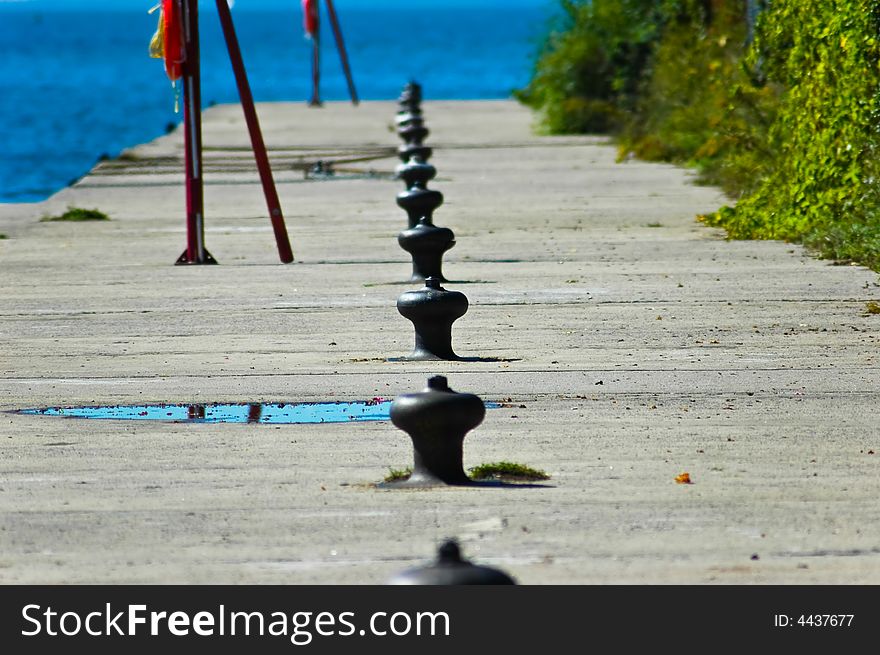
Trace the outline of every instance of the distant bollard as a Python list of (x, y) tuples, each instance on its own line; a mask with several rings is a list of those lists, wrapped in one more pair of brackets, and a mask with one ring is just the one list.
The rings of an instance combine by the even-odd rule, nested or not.
[(433, 149), (420, 143), (408, 143), (398, 148), (398, 156), (401, 161), (405, 163), (415, 159), (425, 162), (432, 157)]
[(435, 177), (437, 172), (435, 167), (417, 158), (413, 158), (404, 164), (399, 165), (396, 169), (396, 174), (399, 179), (403, 180), (407, 189), (418, 188), (427, 188), (427, 183)]
[(471, 482), (463, 469), (463, 441), (467, 433), (481, 423), (485, 415), (485, 406), (482, 400), (474, 394), (456, 392), (449, 388), (447, 378), (439, 375), (429, 378), (426, 388), (422, 392), (400, 396), (393, 401), (390, 410), (390, 419), (395, 426), (408, 433), (412, 441), (414, 452), (414, 463), (412, 472), (408, 480), (397, 484), (404, 486), (465, 485)]
[(443, 254), (455, 245), (454, 233), (450, 229), (433, 225), (427, 217), (423, 217), (417, 225), (401, 232), (398, 236), (399, 246), (411, 254), (413, 267), (411, 281), (420, 281), (432, 278), (442, 282), (447, 282), (442, 273), (442, 262)]
[(423, 219), (433, 224), (433, 213), (442, 204), (444, 199), (441, 192), (434, 190), (415, 186), (397, 195), (397, 205), (407, 212), (408, 228), (413, 228)]
[(408, 228), (399, 234), (398, 241), (401, 247), (411, 254), (413, 265), (411, 281), (420, 281), (432, 277), (442, 282), (446, 281), (442, 273), (442, 258), (444, 253), (455, 245), (454, 233), (449, 229), (433, 225), (433, 213), (443, 202), (443, 194), (426, 186), (436, 175), (436, 168), (425, 161), (431, 152), (421, 143), (428, 133), (424, 125), (418, 103), (421, 99), (421, 87), (413, 81), (405, 87), (401, 97), (402, 111), (397, 114), (398, 134), (406, 141), (406, 145), (398, 151), (404, 163), (396, 168), (397, 177), (405, 182), (406, 190), (397, 195), (397, 204), (407, 212)]
[(402, 110), (398, 111), (395, 120), (398, 131), (405, 127), (416, 123), (423, 124), (423, 115), (420, 108), (416, 109), (408, 110)]
[(433, 213), (443, 202), (443, 195), (438, 191), (427, 188), (427, 184), (436, 174), (436, 170), (432, 165), (424, 163), (417, 158), (413, 159), (397, 168), (397, 175), (406, 185), (406, 190), (397, 195), (397, 205), (407, 212), (409, 229), (414, 227), (425, 217), (430, 224), (433, 220)]
[(421, 109), (422, 93), (422, 86), (413, 81), (408, 83), (404, 88), (399, 99), (399, 109), (396, 119), (398, 136), (406, 143), (398, 148), (398, 155), (403, 163), (415, 159), (426, 163), (432, 154), (432, 149), (422, 144), (430, 133), (425, 125)]
[(418, 117), (413, 117), (398, 127), (397, 132), (400, 137), (408, 144), (421, 145), (430, 133), (430, 130), (426, 127), (422, 118)]
[(426, 162), (431, 156), (433, 152), (431, 148), (424, 145), (424, 141), (430, 133), (428, 129), (421, 118), (415, 118), (398, 127), (397, 134), (406, 142), (398, 148), (398, 157), (405, 163), (413, 159), (417, 159), (421, 161)]
[(415, 346), (413, 352), (405, 359), (412, 360), (460, 360), (452, 348), (452, 326), (455, 321), (466, 313), (468, 308), (468, 301), (465, 295), (456, 291), (449, 291), (440, 286), (441, 280), (435, 277), (428, 277), (422, 289), (405, 292), (398, 297), (397, 306), (399, 313), (412, 322), (415, 330)]
[(515, 585), (516, 583), (510, 576), (498, 569), (473, 564), (462, 558), (459, 545), (455, 539), (446, 540), (439, 548), (436, 561), (427, 566), (410, 569), (397, 574), (390, 579), (387, 584), (392, 585)]
[(412, 80), (404, 86), (398, 99), (398, 103), (402, 112), (420, 112), (420, 108), (422, 100), (422, 86), (416, 81)]

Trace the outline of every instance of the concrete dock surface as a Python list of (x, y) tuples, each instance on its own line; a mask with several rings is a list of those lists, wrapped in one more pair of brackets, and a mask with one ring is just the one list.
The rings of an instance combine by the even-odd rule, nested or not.
[[(421, 286), (407, 282), (412, 265), (395, 240), (407, 221), (397, 204), (395, 102), (258, 105), (296, 262), (280, 263), (240, 107), (215, 106), (204, 114), (206, 246), (219, 266), (173, 266), (186, 244), (181, 130), (125, 152), (41, 204), (0, 206), (0, 391), (0, 583), (374, 584), (431, 559), (443, 538), (458, 537), (466, 558), (503, 569), (522, 584), (880, 584), (880, 318), (865, 309), (880, 297), (877, 274), (861, 267), (832, 265), (783, 242), (729, 241), (694, 218), (731, 201), (676, 166), (617, 160), (615, 147), (601, 137), (536, 137), (530, 112), (513, 102), (426, 102), (423, 109), (438, 175), (430, 185), (446, 196), (434, 223), (454, 230), (457, 244), (444, 258), (445, 288), (466, 293), (471, 308), (453, 327), (455, 352), (478, 362), (389, 362), (413, 350), (413, 326), (395, 310), (398, 294)], [(381, 490), (373, 485), (413, 461), (410, 439), (388, 422), (289, 425), (90, 420), (18, 414), (28, 408), (171, 403), (269, 403), (385, 399), (420, 390), (434, 374), (447, 375), (451, 388), (500, 403), (465, 440), (465, 468), (503, 459), (545, 470), (552, 478), (530, 487)], [(79, 223), (39, 221), (71, 207), (98, 208), (112, 220)], [(334, 176), (306, 175), (302, 168), (318, 160), (334, 162)], [(675, 482), (685, 471), (693, 484)]]

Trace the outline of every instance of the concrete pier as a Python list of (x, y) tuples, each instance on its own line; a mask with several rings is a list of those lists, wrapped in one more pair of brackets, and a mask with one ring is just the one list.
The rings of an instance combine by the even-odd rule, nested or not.
[[(512, 102), (424, 102), (437, 178), (431, 184), (445, 195), (442, 224), (453, 229), (458, 245), (445, 256), (446, 287), (467, 293), (472, 307), (453, 327), (456, 353), (484, 361), (440, 362), (388, 361), (412, 350), (412, 327), (394, 308), (412, 264), (395, 240), (407, 217), (397, 206), (395, 103), (258, 105), (296, 261), (280, 264), (239, 106), (216, 106), (204, 114), (206, 245), (220, 266), (173, 266), (185, 246), (182, 144), (179, 130), (101, 164), (75, 185), (36, 205), (0, 206), (0, 352), (0, 583), (378, 583), (429, 558), (445, 537), (456, 537), (475, 562), (503, 569), (523, 584), (686, 583), (880, 584), (880, 316), (867, 313), (866, 302), (880, 300), (877, 273), (809, 258), (799, 247), (777, 242), (730, 242), (693, 219), (729, 201), (676, 166), (616, 161), (616, 149), (600, 137), (535, 137), (530, 112)], [(116, 404), (369, 400), (418, 391), (430, 375), (446, 375), (452, 388), (500, 403), (465, 442), (465, 467), (504, 459), (543, 469), (553, 477), (540, 488), (381, 490), (370, 485), (412, 462), (410, 440), (388, 422), (281, 426), (64, 419), (9, 413), (22, 408)], [(39, 222), (72, 206), (101, 209), (110, 222)], [(336, 177), (306, 177), (301, 165), (319, 159), (336, 162)], [(686, 471), (693, 484), (675, 482)]]

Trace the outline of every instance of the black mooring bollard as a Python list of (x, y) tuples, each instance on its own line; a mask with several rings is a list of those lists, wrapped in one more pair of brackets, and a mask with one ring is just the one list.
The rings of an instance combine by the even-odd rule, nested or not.
[(416, 158), (424, 162), (430, 158), (433, 152), (431, 148), (424, 145), (424, 141), (431, 132), (425, 127), (423, 119), (419, 118), (413, 118), (398, 128), (397, 133), (406, 142), (398, 148), (398, 157), (405, 163), (412, 159)]
[(417, 186), (413, 187), (397, 195), (397, 205), (407, 212), (408, 228), (414, 228), (422, 219), (426, 219), (429, 223), (433, 223), (433, 213), (444, 201), (443, 195), (438, 191)]
[(443, 202), (443, 195), (438, 191), (427, 188), (427, 183), (436, 176), (436, 168), (415, 156), (396, 168), (397, 177), (403, 180), (407, 189), (397, 195), (397, 205), (407, 212), (409, 228), (413, 228), (425, 217), (430, 224), (433, 219), (433, 213)]
[(423, 125), (423, 117), (420, 106), (409, 109), (402, 109), (398, 111), (395, 120), (398, 130), (399, 130), (418, 121)]
[(437, 559), (430, 565), (409, 569), (393, 576), (386, 584), (393, 585), (515, 585), (516, 583), (510, 576), (498, 569), (474, 564), (467, 560), (462, 558), (458, 542), (452, 538), (444, 542), (438, 549)]
[(404, 86), (398, 99), (398, 103), (402, 111), (413, 111), (420, 112), (420, 106), (423, 98), (422, 93), (422, 86), (416, 81), (412, 80)]
[(405, 163), (396, 167), (396, 177), (403, 180), (407, 189), (419, 188), (423, 189), (427, 188), (427, 183), (435, 177), (437, 172), (434, 166), (425, 162), (418, 157), (414, 157)]
[(398, 155), (404, 164), (415, 158), (425, 163), (432, 156), (432, 149), (422, 144), (430, 132), (425, 126), (421, 108), (422, 94), (422, 87), (416, 82), (410, 82), (404, 88), (399, 100), (399, 109), (396, 119), (398, 136), (406, 143), (398, 148)]
[(467, 433), (481, 423), (485, 415), (485, 406), (482, 400), (474, 394), (455, 392), (448, 387), (447, 377), (435, 376), (429, 379), (426, 387), (422, 392), (400, 396), (393, 401), (390, 410), (390, 418), (393, 424), (410, 435), (414, 451), (414, 463), (412, 473), (404, 486), (465, 485), (471, 482), (463, 469), (463, 441)]
[(399, 127), (397, 130), (398, 135), (403, 139), (405, 143), (409, 145), (413, 144), (417, 145), (421, 145), (430, 133), (430, 130), (426, 127), (422, 118), (413, 116)]
[(415, 349), (406, 359), (411, 360), (461, 360), (452, 350), (451, 336), (452, 324), (467, 312), (468, 301), (465, 295), (456, 291), (448, 291), (440, 286), (440, 279), (428, 276), (422, 289), (405, 292), (398, 297), (397, 304), (398, 312), (413, 323), (415, 332)]
[(401, 161), (406, 163), (412, 160), (418, 160), (424, 162), (426, 162), (432, 157), (433, 149), (420, 143), (418, 144), (412, 143), (414, 144), (408, 144), (398, 147), (398, 156)]
[[(419, 281), (434, 278), (441, 283), (446, 281), (442, 273), (442, 258), (444, 253), (455, 245), (454, 233), (450, 229), (434, 226), (433, 213), (443, 202), (443, 195), (438, 191), (427, 188), (427, 183), (436, 176), (436, 168), (426, 161), (431, 153), (422, 143), (429, 133), (423, 122), (419, 105), (421, 98), (421, 86), (411, 81), (404, 89), (400, 102), (402, 109), (398, 114), (398, 134), (407, 142), (398, 152), (404, 163), (397, 167), (397, 176), (405, 182), (406, 190), (397, 195), (397, 204), (407, 212), (408, 228), (398, 235), (399, 245), (411, 255), (413, 266), (410, 281)], [(447, 350), (451, 354), (451, 345)]]
[[(443, 195), (438, 191), (427, 188), (427, 183), (437, 175), (435, 167), (427, 163), (422, 141), (428, 134), (419, 113), (403, 112), (398, 113), (398, 132), (407, 143), (399, 152), (404, 163), (396, 168), (397, 177), (404, 181), (407, 189), (397, 195), (397, 204), (407, 212), (408, 228), (398, 235), (398, 242), (403, 249), (410, 253), (413, 263), (412, 281), (420, 281), (433, 276), (442, 282), (446, 281), (442, 273), (442, 258), (444, 253), (455, 245), (454, 233), (449, 229), (433, 225), (433, 213), (443, 202)], [(416, 83), (412, 82), (405, 87), (401, 98), (407, 98), (413, 108), (413, 99), (421, 100), (421, 87)], [(402, 99), (401, 106), (406, 104)]]
[(430, 221), (429, 217), (423, 217), (417, 225), (401, 232), (398, 236), (399, 245), (412, 256), (413, 270), (410, 281), (421, 281), (432, 277), (440, 282), (447, 282), (442, 273), (442, 258), (444, 253), (455, 245), (454, 233), (448, 228), (435, 226)]

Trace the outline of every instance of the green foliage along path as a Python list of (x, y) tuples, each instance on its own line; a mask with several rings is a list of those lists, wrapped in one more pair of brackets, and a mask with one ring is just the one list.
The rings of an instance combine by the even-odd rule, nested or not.
[(544, 128), (549, 132), (610, 131), (617, 135), (623, 153), (696, 166), (707, 182), (721, 185), (737, 202), (701, 219), (725, 229), (732, 238), (769, 238), (803, 242), (825, 257), (858, 262), (880, 271), (880, 179), (878, 173), (880, 130), (880, 5), (872, 0), (809, 0), (765, 2), (750, 43), (745, 0), (580, 0), (561, 0), (566, 22), (548, 37), (531, 82), (517, 97), (540, 111)]

